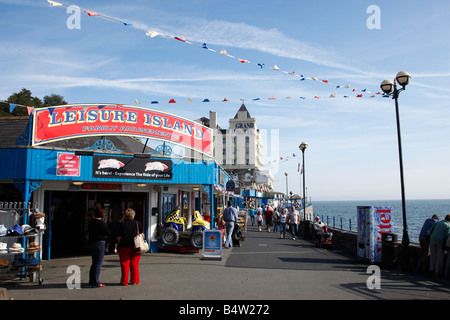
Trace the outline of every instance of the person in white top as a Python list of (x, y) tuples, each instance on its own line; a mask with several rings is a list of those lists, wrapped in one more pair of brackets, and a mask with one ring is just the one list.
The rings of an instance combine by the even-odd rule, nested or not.
[(299, 213), (295, 208), (294, 206), (291, 206), (291, 208), (289, 212), (289, 221), (290, 227), (289, 225), (293, 238), (295, 241), (298, 233), (298, 226), (300, 222), (300, 218)]
[(284, 239), (285, 238), (286, 228), (286, 224), (288, 216), (286, 208), (283, 208), (280, 214), (280, 235), (281, 233), (280, 238)]
[(319, 216), (316, 216), (315, 221), (313, 226), (316, 237), (316, 247), (319, 247), (323, 232), (324, 223), (320, 221), (320, 220)]

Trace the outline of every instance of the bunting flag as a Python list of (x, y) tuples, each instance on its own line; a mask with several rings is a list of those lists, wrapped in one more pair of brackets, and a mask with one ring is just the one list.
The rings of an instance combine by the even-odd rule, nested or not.
[[(237, 57), (229, 54), (225, 48), (218, 50), (211, 49), (204, 41), (200, 44), (186, 40), (184, 36), (174, 36), (151, 30), (146, 30), (145, 36), (152, 38), (160, 36), (176, 40), (186, 44), (193, 45), (205, 50), (238, 60), (242, 64), (253, 64), (262, 70), (265, 66), (265, 64), (260, 62), (254, 62), (250, 60)], [(301, 81), (309, 80), (329, 85), (333, 85), (337, 89), (341, 88), (350, 89), (354, 92), (363, 92), (372, 93), (366, 89), (360, 90), (353, 88), (348, 84), (343, 85), (330, 82), (328, 78), (320, 79), (314, 76), (306, 76), (293, 71), (287, 71), (281, 70), (276, 64), (270, 69), (272, 70), (296, 77)], [(81, 9), (79, 10), (86, 13), (89, 16), (96, 16), (120, 23), (126, 26), (133, 26), (132, 24), (122, 20), (89, 10)], [(58, 7), (60, 6), (69, 7), (69, 5), (51, 0), (47, 0), (51, 7)], [(318, 100), (321, 96), (316, 96)], [(135, 28), (140, 29), (137, 25)]]
[[(368, 98), (372, 99), (378, 96), (385, 98), (387, 98), (391, 96), (380, 92), (375, 93), (371, 93), (367, 95), (359, 94), (355, 96), (343, 95), (338, 96), (334, 91), (328, 96), (321, 96), (317, 95), (309, 97), (304, 96), (296, 97), (291, 96), (281, 97), (277, 97), (273, 96), (266, 98), (268, 101), (297, 100), (307, 100), (311, 99), (315, 100), (332, 99), (342, 99), (357, 98), (359, 99), (364, 98)], [(239, 102), (252, 101), (256, 102), (264, 100), (258, 97), (256, 98), (241, 98), (238, 100), (230, 100), (227, 98), (217, 100), (205, 98), (194, 102), (210, 103), (225, 102)], [(160, 104), (159, 100), (152, 100), (149, 104)], [(184, 102), (189, 103), (194, 103), (193, 98), (189, 98)], [(173, 98), (168, 101), (168, 103), (177, 103), (175, 98)], [(141, 104), (136, 98), (133, 104)]]
[[(296, 154), (295, 153), (291, 155), (293, 156), (287, 156), (281, 157), (280, 156), (278, 160), (273, 160), (266, 162), (268, 163), (263, 165), (264, 169), (268, 169), (265, 167), (268, 165), (270, 165), (269, 170), (281, 164), (285, 163), (289, 161), (297, 158)], [(300, 160), (299, 158), (298, 168), (298, 172), (303, 172), (303, 168), (300, 167)]]
[(10, 103), (10, 113), (12, 113), (15, 108), (17, 105), (17, 104)]
[(0, 103), (8, 104), (9, 106), (9, 112), (12, 113), (15, 108), (18, 107), (22, 107), (27, 109), (27, 112), (29, 116), (35, 108), (32, 106), (26, 106), (24, 105), (11, 103), (7, 101), (1, 100), (0, 99)]

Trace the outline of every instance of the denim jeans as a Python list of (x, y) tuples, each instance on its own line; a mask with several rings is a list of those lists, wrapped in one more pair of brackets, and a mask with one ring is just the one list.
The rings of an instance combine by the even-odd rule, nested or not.
[(282, 223), (281, 221), (280, 226), (280, 231), (281, 235), (285, 236), (286, 230), (286, 222)]
[(298, 224), (297, 224), (293, 223), (295, 224), (290, 224), (290, 228), (293, 238), (296, 238), (298, 233)]
[(232, 235), (234, 228), (235, 221), (227, 221), (226, 224), (226, 236), (225, 247), (231, 247), (232, 245)]
[(273, 226), (273, 231), (275, 234), (278, 230), (278, 227), (280, 223), (279, 221), (274, 221), (273, 224), (274, 228)]
[(96, 241), (98, 242), (94, 242), (90, 243), (90, 246), (92, 258), (92, 263), (90, 268), (89, 277), (89, 285), (94, 287), (98, 287), (101, 283), (99, 281), (99, 277), (104, 257), (105, 251), (105, 241)]

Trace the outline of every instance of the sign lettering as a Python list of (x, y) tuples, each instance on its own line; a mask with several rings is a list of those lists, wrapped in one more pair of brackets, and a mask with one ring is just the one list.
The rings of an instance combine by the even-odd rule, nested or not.
[(86, 136), (103, 136), (107, 135), (130, 136), (135, 136), (166, 141), (184, 146), (212, 156), (212, 130), (196, 122), (162, 112), (140, 107), (120, 105), (65, 105), (53, 107), (35, 109), (33, 117), (33, 133), (32, 146), (39, 145), (55, 141)]

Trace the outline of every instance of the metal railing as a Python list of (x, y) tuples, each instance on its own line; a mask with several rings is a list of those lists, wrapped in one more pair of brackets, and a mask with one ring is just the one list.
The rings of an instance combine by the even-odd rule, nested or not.
[[(321, 220), (321, 221), (327, 224), (327, 226), (332, 228), (349, 231), (352, 232), (356, 232), (357, 228), (356, 227), (356, 223), (352, 222), (351, 218), (347, 219), (343, 217), (327, 216), (319, 216)], [(316, 215), (315, 214), (306, 212), (306, 219), (311, 221), (314, 222), (314, 218)]]

